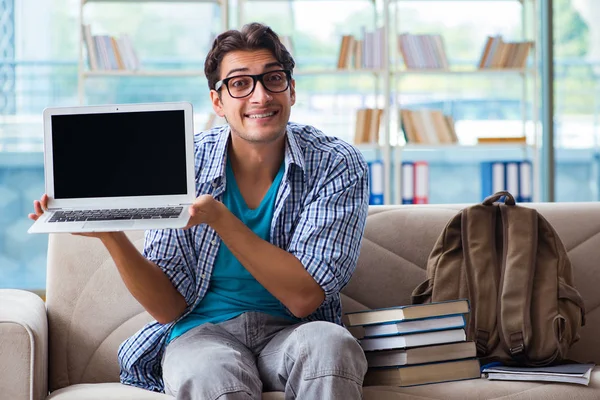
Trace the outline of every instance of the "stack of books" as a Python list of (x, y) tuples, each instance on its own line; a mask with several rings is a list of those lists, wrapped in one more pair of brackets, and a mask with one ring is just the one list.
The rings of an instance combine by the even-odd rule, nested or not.
[(365, 386), (376, 385), (410, 386), (449, 381), (480, 378), (480, 366), (476, 356), (475, 344), (471, 341), (467, 341), (465, 329), (466, 315), (469, 311), (469, 304), (467, 300), (457, 300), (415, 305), (411, 305), (357, 312), (346, 314), (350, 330), (359, 337), (361, 346), (365, 352), (369, 367), (364, 382)]

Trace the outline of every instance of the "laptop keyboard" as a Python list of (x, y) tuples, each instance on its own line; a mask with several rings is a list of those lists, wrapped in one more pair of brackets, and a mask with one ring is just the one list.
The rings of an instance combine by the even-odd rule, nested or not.
[(123, 209), (78, 210), (62, 211), (55, 212), (48, 222), (63, 222), (86, 221), (119, 220), (156, 219), (162, 219), (177, 218), (181, 213), (183, 207), (167, 207), (165, 208), (145, 208)]

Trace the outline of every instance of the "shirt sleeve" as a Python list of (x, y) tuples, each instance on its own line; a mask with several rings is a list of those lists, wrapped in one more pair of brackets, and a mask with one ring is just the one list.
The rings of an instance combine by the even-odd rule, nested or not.
[(196, 263), (196, 257), (191, 244), (193, 242), (191, 234), (195, 229), (191, 229), (186, 231), (173, 229), (165, 229), (163, 230), (150, 230), (146, 231), (143, 253), (144, 257), (158, 265), (167, 276), (177, 290), (185, 299), (188, 304), (192, 304), (194, 297), (195, 289), (193, 267)]
[(313, 198), (301, 213), (289, 246), (288, 251), (298, 258), (309, 273), (325, 292), (325, 304), (332, 300), (348, 282), (355, 269), (360, 249), (368, 208), (368, 166), (358, 151), (348, 162), (348, 158), (338, 157), (328, 171), (324, 174)]

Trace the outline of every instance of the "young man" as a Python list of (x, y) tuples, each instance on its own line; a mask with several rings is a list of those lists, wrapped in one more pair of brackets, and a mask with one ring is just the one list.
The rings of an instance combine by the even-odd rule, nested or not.
[[(147, 231), (143, 255), (138, 252), (122, 232), (90, 234), (101, 239), (113, 258), (128, 289), (156, 320), (122, 344), (119, 350), (122, 383), (165, 392), (179, 399), (260, 399), (262, 391), (285, 391), (287, 399), (361, 399), (363, 377), (368, 366), (359, 344), (341, 324), (340, 291), (349, 280), (356, 265), (368, 207), (368, 169), (358, 150), (335, 138), (325, 136), (313, 127), (288, 122), (291, 108), (295, 102), (294, 61), (272, 30), (261, 24), (249, 24), (240, 31), (231, 30), (218, 36), (204, 64), (214, 111), (229, 123), (196, 136), (195, 143), (197, 199), (190, 209), (191, 218), (186, 229)], [(47, 196), (34, 203), (34, 220), (43, 212)]]

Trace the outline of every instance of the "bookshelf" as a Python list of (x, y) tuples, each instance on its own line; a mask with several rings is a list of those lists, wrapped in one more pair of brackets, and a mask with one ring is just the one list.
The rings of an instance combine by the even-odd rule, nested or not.
[[(144, 69), (144, 64), (138, 60), (134, 48), (135, 44), (130, 41), (128, 45), (134, 47), (129, 51), (120, 41), (116, 47), (113, 40), (112, 55), (108, 56), (118, 60), (118, 67), (114, 69), (114, 65), (110, 67), (98, 68), (98, 58), (102, 56), (98, 47), (91, 47), (96, 55), (95, 68), (90, 68), (92, 65), (90, 43), (87, 39), (92, 41), (92, 46), (99, 44), (92, 37), (91, 32), (93, 28), (89, 29), (86, 36), (86, 25), (93, 27), (95, 22), (86, 20), (86, 9), (90, 4), (95, 3), (100, 5), (108, 3), (119, 3), (128, 5), (146, 3), (158, 3), (169, 4), (172, 9), (176, 9), (178, 4), (211, 4), (219, 8), (221, 31), (228, 28), (228, 0), (79, 0), (79, 8), (78, 25), (79, 29), (78, 42), (79, 57), (78, 64), (78, 98), (79, 104), (85, 104), (86, 96), (86, 81), (90, 79), (98, 79), (116, 77), (204, 77), (203, 67), (191, 69)], [(126, 62), (126, 56), (131, 61), (139, 63), (134, 67)], [(104, 49), (110, 53), (111, 48)]]
[[(479, 153), (476, 158), (499, 149), (512, 149), (513, 153), (533, 160), (533, 194), (539, 194), (538, 113), (538, 86), (536, 45), (539, 41), (537, 31), (538, 0), (496, 0), (497, 4), (514, 4), (521, 7), (520, 27), (522, 32), (519, 40), (533, 41), (529, 54), (529, 62), (518, 67), (502, 68), (495, 67), (479, 68), (479, 59), (466, 66), (442, 62), (431, 68), (406, 68), (397, 44), (398, 35), (402, 33), (414, 34), (401, 21), (402, 8), (410, 3), (433, 4), (430, 0), (357, 0), (347, 3), (342, 0), (329, 0), (333, 7), (346, 7), (350, 4), (358, 4), (374, 16), (372, 22), (369, 17), (359, 23), (368, 31), (379, 31), (383, 40), (378, 54), (384, 62), (376, 67), (349, 63), (348, 68), (339, 68), (334, 61), (329, 65), (317, 62), (302, 63), (302, 55), (291, 49), (297, 64), (294, 74), (299, 92), (299, 102), (303, 100), (302, 82), (311, 82), (317, 85), (328, 79), (335, 80), (335, 87), (345, 87), (338, 93), (335, 88), (329, 104), (323, 105), (323, 98), (314, 109), (310, 99), (301, 117), (294, 117), (298, 122), (312, 124), (326, 133), (337, 135), (337, 130), (348, 128), (348, 132), (355, 130), (359, 109), (383, 109), (377, 142), (353, 143), (370, 159), (375, 158), (383, 162), (385, 204), (400, 203), (401, 165), (403, 159), (410, 159), (411, 152), (422, 154), (444, 153), (451, 158), (453, 152)], [(519, 96), (520, 122), (518, 129), (511, 125), (507, 135), (525, 135), (529, 138), (525, 144), (472, 144), (464, 140), (460, 143), (404, 143), (399, 117), (411, 85), (426, 80), (449, 82), (475, 81), (500, 83), (514, 82), (513, 94)], [(204, 73), (200, 65), (189, 70), (155, 69), (141, 69), (91, 70), (87, 67), (85, 36), (80, 28), (79, 53), (79, 103), (85, 103), (85, 81), (124, 77), (143, 77), (160, 79), (164, 77), (203, 77)], [(95, 23), (84, 19), (84, 8), (91, 3), (169, 3), (175, 9), (178, 3), (206, 3), (216, 5), (220, 11), (220, 27), (229, 28), (229, 0), (81, 0), (79, 13), (80, 25)], [(306, 3), (313, 11), (318, 0), (237, 0), (235, 20), (238, 28), (254, 19), (249, 14), (257, 9), (261, 11), (280, 3), (291, 16), (293, 4)], [(293, 39), (302, 33), (294, 19), (284, 25), (284, 29), (278, 29), (275, 20), (258, 21), (271, 24), (278, 34), (290, 36), (294, 47)], [(461, 8), (467, 3), (483, 3), (491, 0), (436, 0), (437, 3), (457, 4)], [(434, 98), (446, 88), (422, 88)], [(487, 40), (484, 36), (477, 40), (478, 51), (483, 50)], [(441, 35), (433, 29), (425, 33), (433, 37)], [(458, 136), (464, 139), (459, 124), (456, 123)], [(338, 42), (336, 51), (341, 52), (342, 43)], [(349, 32), (356, 32), (358, 28), (349, 26)], [(452, 60), (453, 54), (449, 52), (446, 60)], [(347, 101), (345, 96), (354, 96), (352, 101)], [(459, 86), (459, 91), (468, 91), (463, 86)], [(488, 35), (497, 35), (491, 28)], [(324, 15), (324, 10), (314, 10)], [(467, 137), (472, 129), (468, 127)]]
[[(518, 43), (510, 42), (505, 53), (493, 52), (489, 44), (494, 42), (491, 36), (485, 41), (481, 38), (481, 57), (470, 67), (447, 65), (443, 68), (438, 67), (444, 63), (438, 61), (439, 55), (446, 56), (445, 49), (439, 50), (422, 38), (405, 39), (401, 48), (399, 35), (409, 33), (400, 21), (402, 7), (410, 3), (426, 3), (430, 0), (393, 0), (391, 9), (388, 9), (392, 34), (389, 38), (395, 42), (391, 44), (390, 73), (393, 78), (393, 103), (389, 111), (392, 116), (389, 120), (395, 124), (394, 130), (397, 134), (393, 152), (393, 165), (394, 193), (392, 201), (396, 203), (401, 202), (402, 175), (402, 162), (405, 157), (410, 159), (410, 152), (417, 154), (426, 162), (428, 156), (440, 151), (445, 152), (447, 158), (452, 158), (454, 152), (469, 152), (475, 160), (488, 156), (493, 158), (496, 151), (513, 151), (516, 157), (531, 160), (533, 167), (533, 184), (534, 202), (538, 199), (539, 192), (538, 109), (538, 88), (536, 45), (539, 41), (537, 24), (538, 0), (497, 0), (505, 4), (510, 3), (520, 5), (520, 37)], [(487, 82), (498, 82), (514, 88), (513, 80), (520, 81), (520, 126), (510, 128), (506, 134), (511, 135), (519, 134), (527, 137), (527, 143), (475, 143), (471, 144), (457, 143), (409, 143), (402, 138), (407, 135), (399, 116), (400, 109), (411, 109), (410, 102), (405, 99), (407, 91), (405, 82), (429, 77), (447, 82), (452, 80), (465, 79)], [(465, 3), (483, 3), (483, 0), (443, 0), (443, 3), (453, 3), (459, 7)], [(411, 58), (412, 69), (407, 67), (406, 58)], [(425, 67), (414, 68), (415, 60)], [(425, 33), (419, 35), (425, 37), (437, 32)], [(413, 52), (406, 55), (408, 46)], [(529, 105), (531, 109), (531, 116), (527, 115)], [(456, 132), (460, 138), (461, 133), (459, 127)], [(496, 35), (492, 30), (489, 35)]]

